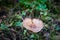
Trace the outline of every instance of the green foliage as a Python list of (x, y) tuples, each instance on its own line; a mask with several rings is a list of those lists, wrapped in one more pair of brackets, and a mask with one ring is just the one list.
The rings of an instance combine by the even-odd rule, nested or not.
[(46, 9), (46, 5), (42, 3), (45, 3), (47, 1), (45, 0), (32, 0), (34, 1), (31, 0), (31, 2), (27, 0), (20, 0), (19, 4), (20, 2), (20, 6), (21, 5), (25, 8), (30, 8), (28, 9), (33, 8), (34, 8), (38, 10), (45, 9)]
[(23, 10), (21, 15), (24, 16), (26, 15), (26, 11), (25, 13)]
[[(42, 16), (47, 16), (48, 12), (47, 10), (49, 9), (47, 7), (45, 3), (47, 2), (47, 0), (21, 0), (19, 1), (19, 5), (18, 6), (21, 7), (23, 10), (21, 15), (26, 15), (27, 17), (26, 12), (24, 10), (30, 9), (27, 11), (30, 12), (30, 14), (33, 13), (34, 15), (33, 15), (35, 17), (34, 15), (41, 16), (39, 14), (43, 14)], [(35, 11), (35, 14), (34, 14), (34, 12), (32, 11), (37, 10)], [(39, 11), (39, 12), (36, 11)], [(38, 12), (38, 15), (37, 15)], [(39, 12), (41, 12), (39, 13)]]
[(22, 26), (22, 22), (18, 21), (16, 22), (14, 22), (14, 26), (18, 26), (21, 27)]
[(46, 10), (46, 5), (40, 4), (35, 8), (38, 10), (42, 10), (40, 11)]
[(30, 37), (30, 38), (34, 38), (35, 37), (33, 33)]
[(1, 24), (0, 29), (3, 30), (8, 30), (8, 28), (5, 24)]
[[(22, 17), (22, 16), (18, 14), (19, 15), (16, 15), (17, 20), (18, 19), (21, 19)], [(22, 15), (24, 15), (23, 13)]]
[(59, 31), (60, 29), (60, 28), (57, 24), (55, 27), (55, 30)]
[(24, 30), (23, 34), (26, 35), (27, 31), (28, 30)]

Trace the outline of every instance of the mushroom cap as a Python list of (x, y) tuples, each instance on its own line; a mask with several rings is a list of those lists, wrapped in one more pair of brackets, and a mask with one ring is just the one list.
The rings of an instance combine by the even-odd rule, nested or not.
[(41, 20), (37, 19), (33, 18), (35, 19), (28, 18), (25, 18), (23, 21), (23, 27), (25, 27), (27, 29), (33, 31), (31, 32), (35, 32), (35, 33), (40, 31), (44, 26), (44, 24)]

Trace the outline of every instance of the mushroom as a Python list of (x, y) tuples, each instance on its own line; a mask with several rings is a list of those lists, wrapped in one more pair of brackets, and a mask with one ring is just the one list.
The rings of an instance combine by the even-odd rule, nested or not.
[(44, 24), (41, 20), (33, 18), (34, 19), (29, 18), (25, 18), (23, 21), (23, 27), (31, 31), (36, 33), (40, 31), (44, 26)]

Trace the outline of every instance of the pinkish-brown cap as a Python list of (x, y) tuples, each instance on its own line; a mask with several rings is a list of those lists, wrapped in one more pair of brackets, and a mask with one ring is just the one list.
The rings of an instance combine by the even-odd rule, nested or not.
[(44, 24), (41, 20), (37, 19), (33, 18), (35, 19), (27, 18), (25, 18), (23, 21), (23, 27), (25, 27), (25, 28), (34, 32), (35, 32), (35, 33), (40, 31), (44, 26)]

